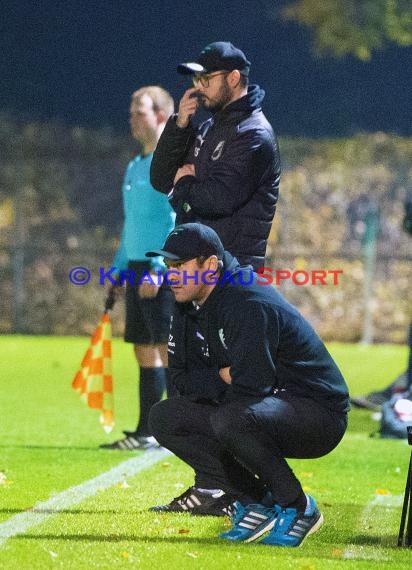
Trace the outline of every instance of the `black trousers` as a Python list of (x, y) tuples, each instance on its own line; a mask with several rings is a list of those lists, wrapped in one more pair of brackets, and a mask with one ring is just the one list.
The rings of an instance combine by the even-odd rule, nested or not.
[(289, 395), (285, 391), (275, 395), (259, 400), (243, 400), (221, 405), (215, 405), (209, 402), (195, 402), (181, 396), (161, 401), (152, 407), (149, 419), (151, 431), (158, 441), (193, 468), (195, 472), (195, 485), (204, 488), (220, 488), (242, 501), (243, 497), (251, 498), (258, 503), (269, 490), (274, 501), (284, 507), (294, 502), (302, 494), (302, 488), (285, 458), (315, 458), (328, 454), (343, 437), (347, 424), (347, 414), (337, 413), (323, 407), (313, 400)]

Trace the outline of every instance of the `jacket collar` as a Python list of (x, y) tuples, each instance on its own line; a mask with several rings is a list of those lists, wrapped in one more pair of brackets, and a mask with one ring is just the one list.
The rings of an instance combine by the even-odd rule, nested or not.
[(202, 306), (196, 306), (191, 302), (178, 304), (179, 310), (183, 313), (195, 317), (202, 314), (203, 312), (211, 309), (217, 303), (219, 296), (226, 288), (231, 286), (230, 279), (225, 279), (225, 283), (221, 283), (224, 277), (230, 275), (235, 281), (237, 276), (242, 270), (253, 271), (252, 265), (241, 266), (236, 258), (227, 251), (225, 250), (223, 260), (223, 269), (219, 281)]
[(261, 103), (263, 100), (265, 95), (265, 91), (255, 84), (253, 84), (248, 86), (248, 91), (246, 95), (228, 104), (225, 108), (214, 115), (214, 122), (223, 120), (234, 113), (250, 113), (260, 108)]

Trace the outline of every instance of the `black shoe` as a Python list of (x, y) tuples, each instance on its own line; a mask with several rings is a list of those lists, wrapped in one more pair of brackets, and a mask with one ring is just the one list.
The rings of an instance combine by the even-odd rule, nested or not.
[(353, 406), (376, 411), (380, 409), (383, 404), (390, 399), (391, 395), (390, 393), (388, 394), (385, 390), (380, 392), (372, 392), (364, 396), (357, 397), (353, 397), (349, 400)]
[(137, 436), (132, 433), (131, 434), (122, 439), (109, 444), (102, 444), (99, 446), (101, 449), (122, 450), (126, 451), (143, 450), (159, 447), (159, 444), (155, 438), (151, 436)]
[(356, 407), (364, 408), (372, 410), (380, 410), (383, 404), (391, 399), (394, 394), (405, 391), (408, 383), (406, 373), (402, 373), (389, 385), (384, 389), (380, 391), (374, 391), (362, 396), (351, 398), (351, 403)]
[(173, 499), (169, 504), (151, 507), (149, 510), (153, 512), (167, 513), (170, 512), (185, 512), (197, 516), (230, 516), (234, 500), (231, 496), (221, 491), (213, 495), (201, 492), (195, 487), (191, 487), (179, 496)]

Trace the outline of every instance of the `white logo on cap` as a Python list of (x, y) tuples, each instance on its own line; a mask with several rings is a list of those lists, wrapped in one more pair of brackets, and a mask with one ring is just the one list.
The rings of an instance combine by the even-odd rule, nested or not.
[(177, 228), (175, 229), (170, 233), (168, 237), (170, 237), (174, 235), (177, 235), (182, 232), (185, 231), (185, 228)]

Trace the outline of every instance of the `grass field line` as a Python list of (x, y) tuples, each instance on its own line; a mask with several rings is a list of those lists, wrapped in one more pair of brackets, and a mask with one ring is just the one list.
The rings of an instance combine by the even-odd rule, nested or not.
[[(369, 526), (371, 518), (375, 510), (378, 509), (396, 508), (402, 505), (404, 497), (403, 495), (389, 495), (376, 495), (372, 500), (367, 503), (360, 516), (359, 519), (358, 529), (362, 532)], [(345, 549), (342, 557), (345, 559), (360, 559), (382, 561), (389, 561), (388, 557), (376, 551), (376, 547), (371, 551), (363, 546), (355, 545), (351, 545)]]
[(78, 485), (69, 488), (57, 494), (47, 501), (39, 503), (33, 508), (18, 514), (0, 524), (0, 547), (10, 538), (23, 533), (62, 511), (71, 507), (94, 495), (99, 491), (103, 490), (123, 481), (127, 477), (133, 476), (151, 466), (170, 454), (168, 450), (162, 448), (147, 451), (143, 454), (122, 462), (108, 471), (101, 474)]

